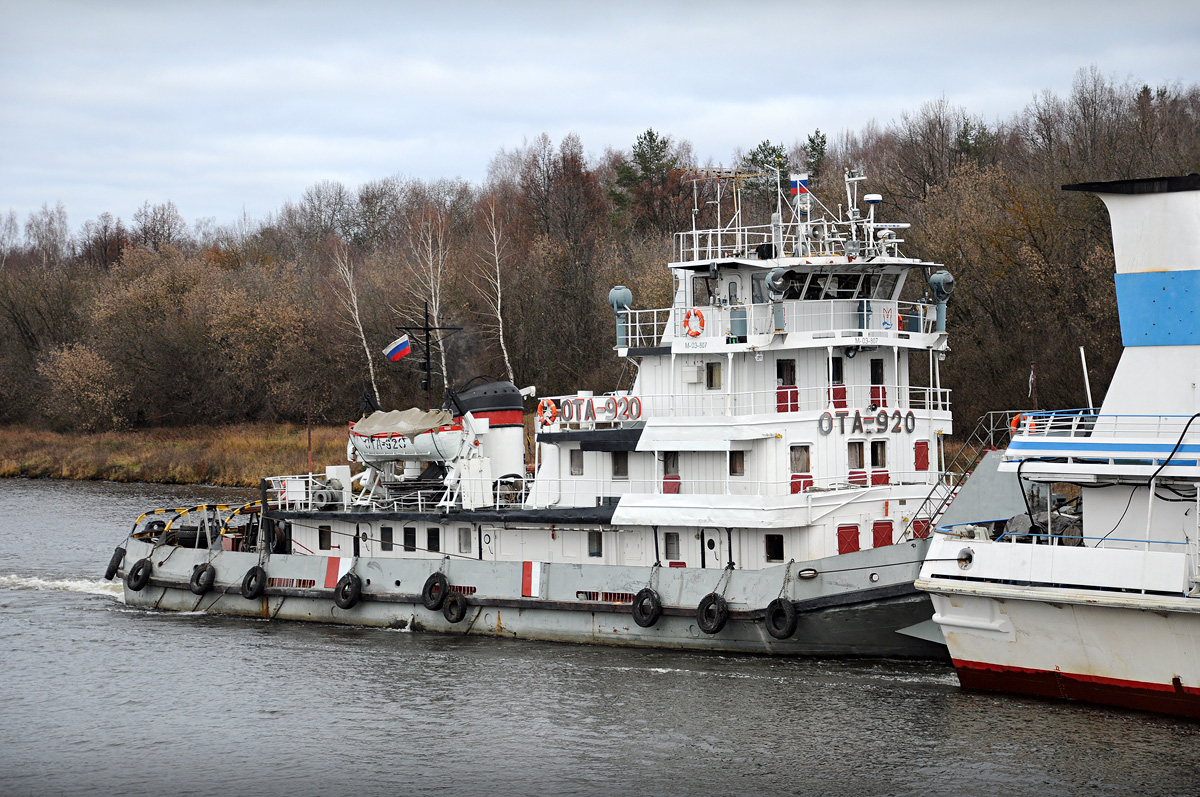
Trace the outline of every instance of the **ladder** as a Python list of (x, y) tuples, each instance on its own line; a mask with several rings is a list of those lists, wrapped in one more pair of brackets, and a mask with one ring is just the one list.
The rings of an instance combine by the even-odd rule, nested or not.
[(944, 469), (926, 497), (916, 510), (911, 514), (900, 539), (911, 539), (916, 536), (925, 537), (933, 527), (987, 451), (1007, 445), (1012, 434), (1011, 423), (1023, 411), (992, 411), (980, 417), (975, 427), (952, 460)]

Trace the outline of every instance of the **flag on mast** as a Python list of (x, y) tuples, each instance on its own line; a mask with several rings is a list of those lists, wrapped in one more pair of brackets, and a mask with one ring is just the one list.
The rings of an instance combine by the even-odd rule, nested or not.
[(809, 193), (809, 173), (789, 173), (790, 191), (792, 196)]
[(390, 362), (396, 362), (411, 352), (411, 347), (408, 335), (405, 334), (387, 346), (383, 352)]
[(1035, 365), (1031, 364), (1031, 369), (1028, 381), (1028, 392), (1027, 397), (1032, 397), (1033, 392), (1035, 384), (1035, 377), (1034, 366)]

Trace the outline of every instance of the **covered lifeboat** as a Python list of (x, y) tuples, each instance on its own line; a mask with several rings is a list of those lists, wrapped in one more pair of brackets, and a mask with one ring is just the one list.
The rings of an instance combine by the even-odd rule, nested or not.
[(349, 425), (349, 441), (353, 449), (364, 462), (374, 464), (395, 461), (448, 461), (458, 456), (464, 440), (464, 432), (461, 423), (456, 423), (450, 412), (445, 410), (427, 411), (414, 408), (409, 410), (377, 411)]

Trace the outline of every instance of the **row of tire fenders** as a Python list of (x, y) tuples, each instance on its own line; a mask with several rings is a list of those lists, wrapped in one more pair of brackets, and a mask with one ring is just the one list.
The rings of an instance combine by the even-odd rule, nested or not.
[[(457, 623), (465, 618), (469, 607), (466, 596), (450, 589), (446, 576), (439, 570), (428, 577), (421, 591), (421, 604), (431, 611), (441, 610), (448, 623)], [(777, 639), (788, 639), (795, 633), (798, 623), (797, 610), (792, 602), (781, 597), (772, 601), (766, 608), (764, 621), (768, 634)], [(705, 596), (696, 607), (696, 625), (706, 634), (715, 635), (723, 629), (729, 618), (729, 606), (723, 595), (713, 592)], [(654, 626), (662, 616), (663, 610), (661, 600), (656, 591), (647, 586), (638, 592), (632, 603), (632, 616), (638, 626), (648, 628)], [(362, 599), (362, 578), (349, 571), (341, 577), (334, 588), (334, 603), (345, 611), (352, 608)], [(263, 566), (255, 565), (244, 576), (240, 591), (243, 598), (253, 600), (262, 598), (267, 585), (267, 576)], [(134, 592), (140, 591), (148, 585), (154, 567), (150, 558), (142, 558), (126, 572), (125, 583)], [(216, 580), (216, 568), (210, 563), (202, 563), (194, 568), (189, 585), (193, 594), (202, 595), (211, 590)], [(118, 570), (126, 552), (123, 547), (116, 547), (104, 577), (111, 581)]]

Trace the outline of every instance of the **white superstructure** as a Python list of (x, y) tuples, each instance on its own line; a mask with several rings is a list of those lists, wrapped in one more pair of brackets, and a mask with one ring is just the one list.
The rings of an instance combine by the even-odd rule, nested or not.
[(1066, 187), (1098, 194), (1110, 211), (1116, 259), (1116, 283), (1124, 352), (1101, 409), (1024, 414), (1000, 467), (1033, 483), (1028, 511), (1011, 519), (978, 518), (979, 523), (938, 530), (917, 586), (932, 593), (937, 615), (963, 686), (1077, 699), (1200, 717), (1200, 562), (1196, 543), (1200, 537), (1200, 258), (1200, 175), (1087, 184)]

